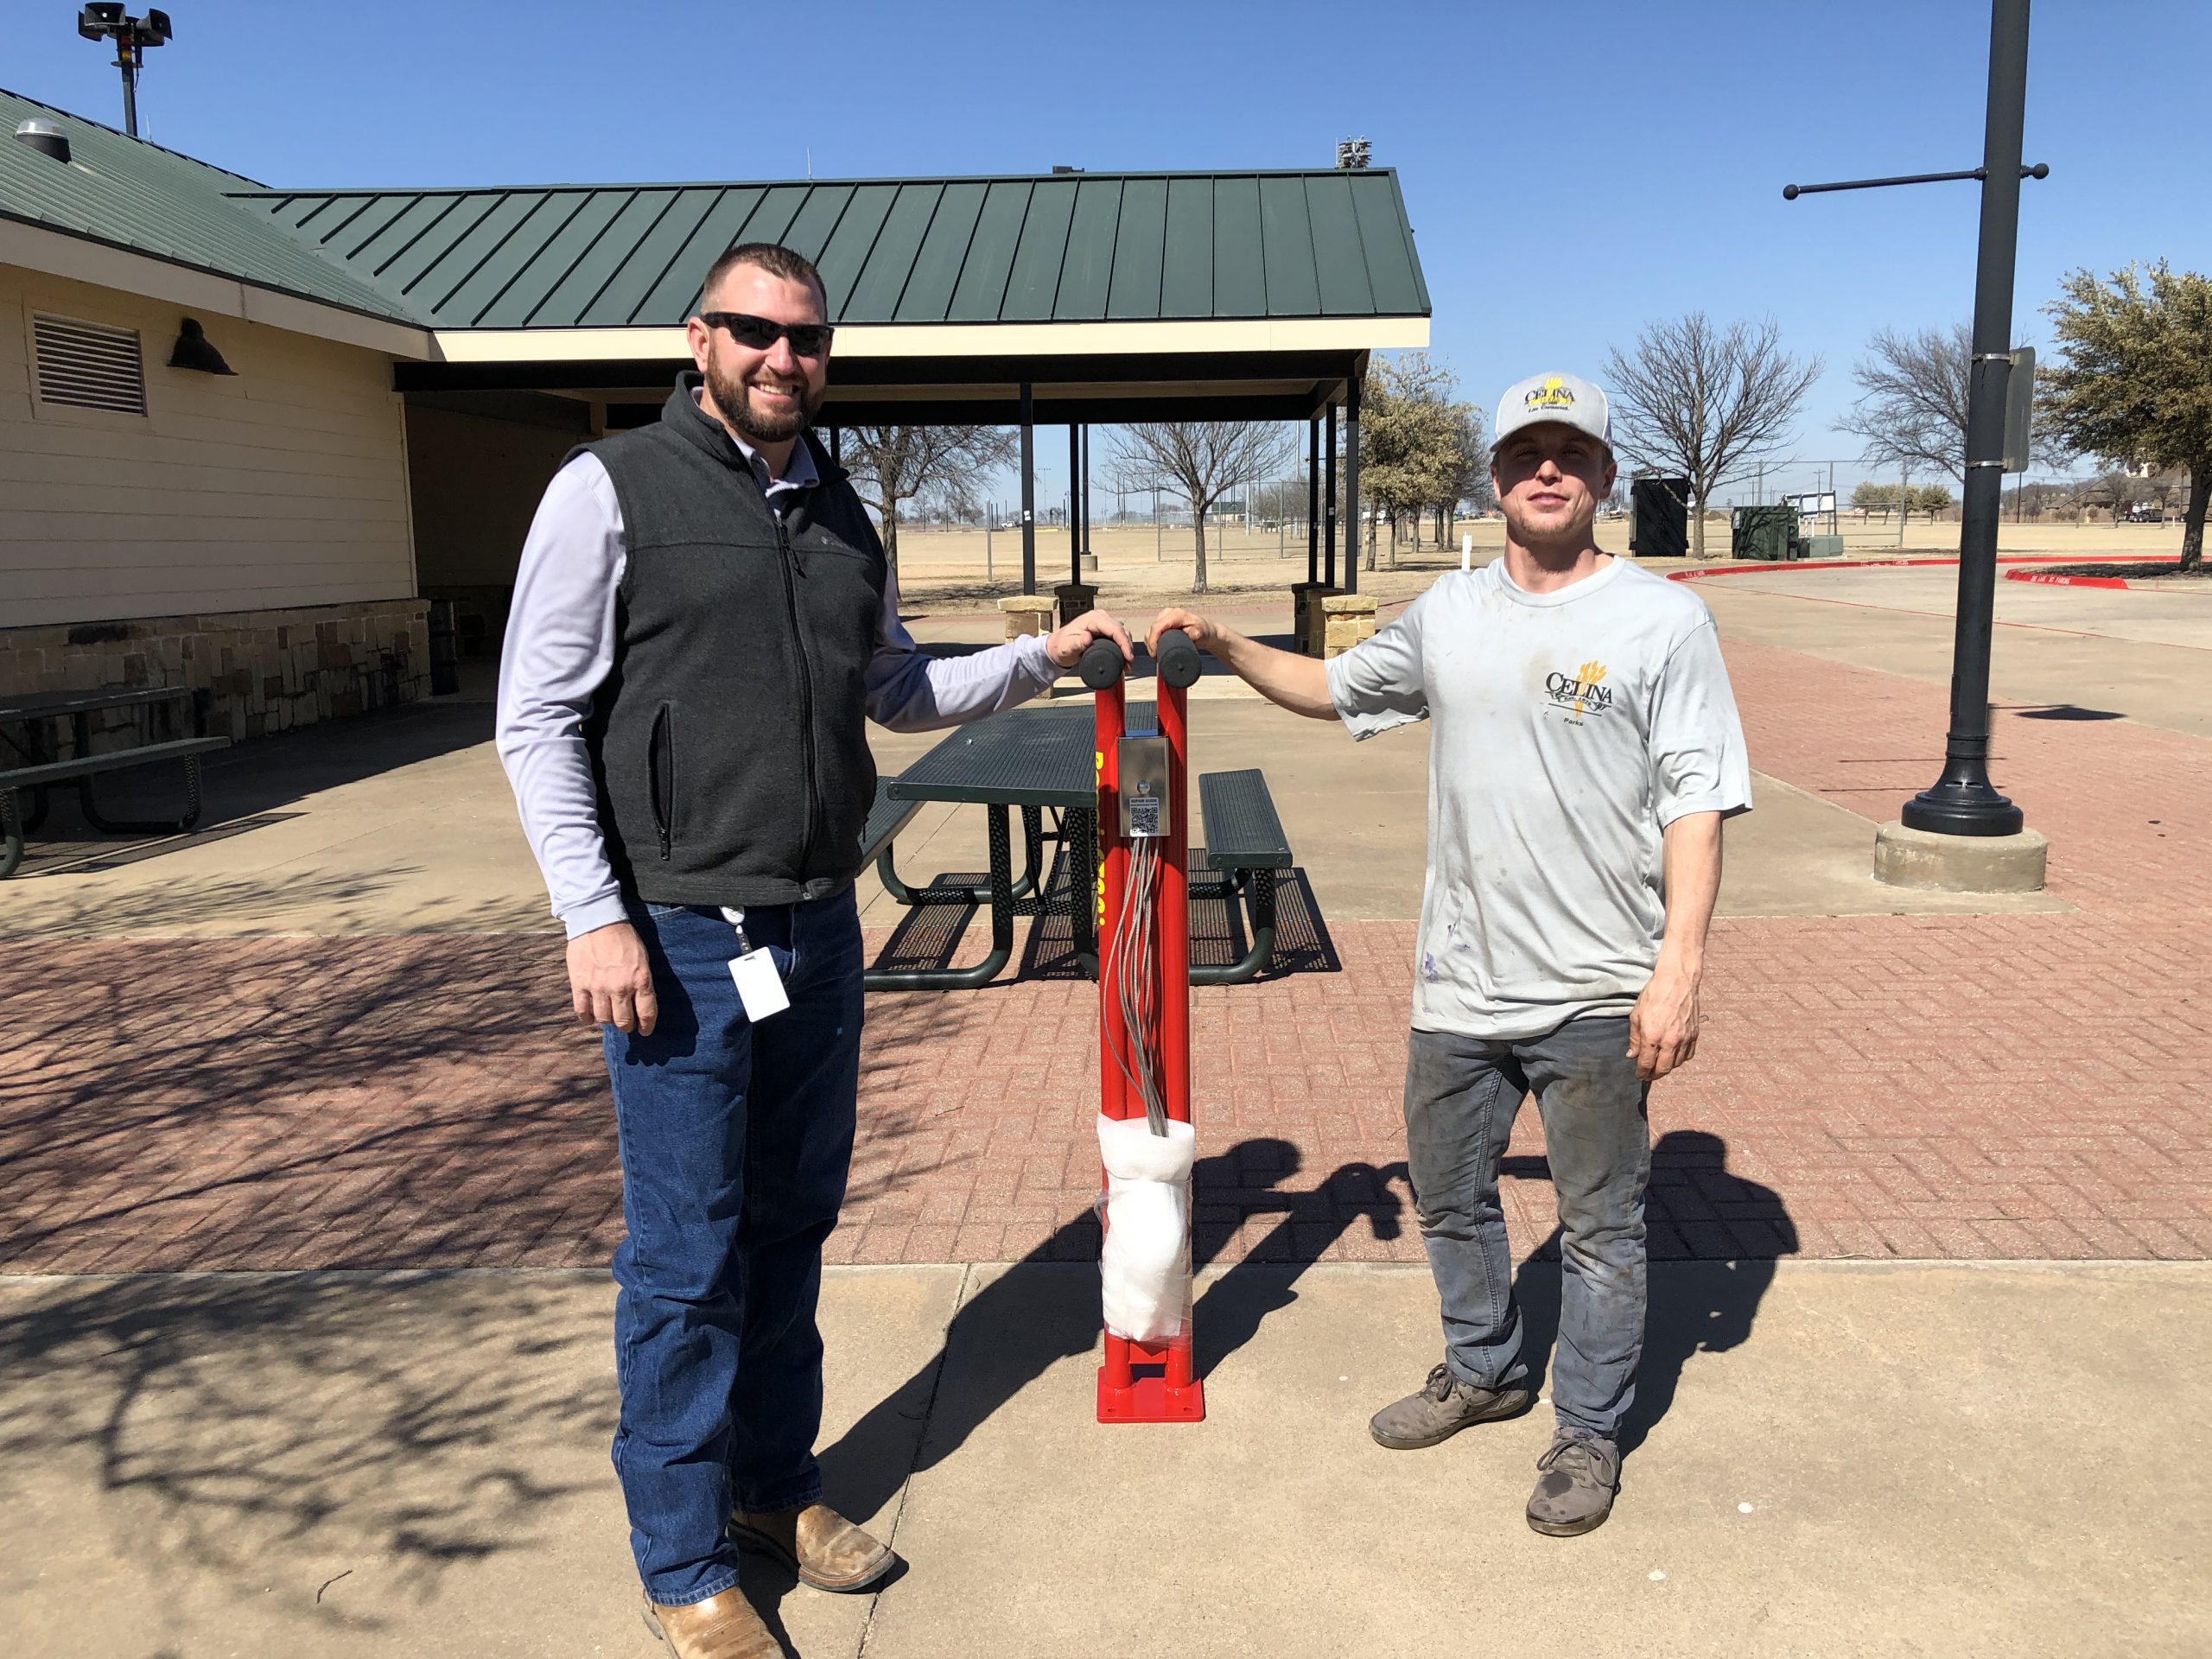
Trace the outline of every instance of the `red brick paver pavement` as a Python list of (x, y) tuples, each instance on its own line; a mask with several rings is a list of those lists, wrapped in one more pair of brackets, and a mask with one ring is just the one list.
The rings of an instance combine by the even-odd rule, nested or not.
[[(2046, 721), (2002, 714), (1993, 772), (2053, 840), (2052, 886), (2077, 912), (2021, 917), (1727, 920), (1716, 927), (1707, 1038), (1694, 1065), (1655, 1090), (1654, 1250), (1660, 1255), (2212, 1256), (2212, 1017), (2203, 1012), (2212, 780), (2201, 741), (2128, 723)], [(95, 942), (15, 946), (0, 1007), (0, 1270), (598, 1263), (620, 1236), (620, 1191), (595, 1038), (564, 1026), (557, 947), (541, 938)], [(965, 995), (883, 996), (872, 1001), (861, 1147), (833, 1261), (934, 1262), (1093, 1253), (1093, 988), (1035, 980)], [(1417, 1258), (1397, 1116), (1413, 925), (1354, 922), (1332, 930), (1344, 971), (1198, 993), (1200, 1255), (1214, 1259)], [(1764, 648), (1729, 649), (1757, 765), (1876, 818), (1933, 777), (1943, 717), (1942, 689)], [(1505, 1200), (1517, 1245), (1538, 1246), (1550, 1230), (1550, 1198), (1532, 1111), (1514, 1146)]]

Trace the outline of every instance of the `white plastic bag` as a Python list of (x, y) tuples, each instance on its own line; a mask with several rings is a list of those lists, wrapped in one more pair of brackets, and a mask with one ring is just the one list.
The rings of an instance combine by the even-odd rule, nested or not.
[(1170, 1120), (1166, 1137), (1154, 1135), (1144, 1116), (1116, 1121), (1102, 1116), (1096, 1120), (1101, 1152), (1109, 1182), (1103, 1203), (1105, 1227), (1101, 1267), (1104, 1323), (1109, 1332), (1147, 1344), (1164, 1340), (1181, 1330), (1187, 1310), (1189, 1192), (1195, 1153), (1193, 1127)]

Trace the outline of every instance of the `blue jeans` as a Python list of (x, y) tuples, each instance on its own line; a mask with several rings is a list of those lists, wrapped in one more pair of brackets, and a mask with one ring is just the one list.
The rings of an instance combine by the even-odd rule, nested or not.
[(1499, 1199), (1500, 1165), (1523, 1096), (1536, 1095), (1557, 1198), (1562, 1255), (1561, 1307), (1551, 1392), (1560, 1433), (1615, 1441), (1632, 1398), (1647, 1316), (1645, 1193), (1651, 1166), (1645, 1094), (1629, 1058), (1625, 1016), (1576, 1020), (1535, 1039), (1494, 1041), (1416, 1029), (1411, 1034), (1404, 1106), (1417, 1216), (1441, 1303), (1447, 1363), (1461, 1380), (1489, 1389), (1527, 1385), (1519, 1313), (1512, 1294), (1514, 1267)]
[(614, 1255), (620, 1424), (612, 1451), (631, 1520), (632, 1550), (648, 1595), (664, 1605), (694, 1604), (737, 1583), (737, 1558), (724, 1533), (733, 1509), (781, 1510), (818, 1500), (822, 1484), (813, 1451), (822, 1410), (822, 1344), (816, 1321), (823, 1244), (837, 1221), (853, 1150), (863, 1001), (861, 941), (852, 893), (831, 899), (747, 912), (749, 943), (771, 949), (792, 1005), (755, 1027), (747, 1020), (728, 969), (738, 937), (717, 910), (652, 906), (632, 914), (651, 959), (659, 1014), (650, 1037), (602, 1028), (616, 1108), (627, 1236)]

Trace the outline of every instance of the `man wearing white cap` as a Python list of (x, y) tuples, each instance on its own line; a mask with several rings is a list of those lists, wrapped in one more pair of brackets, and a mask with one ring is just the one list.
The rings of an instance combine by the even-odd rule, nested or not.
[(1375, 1414), (1372, 1436), (1392, 1450), (1433, 1446), (1465, 1427), (1519, 1414), (1533, 1402), (1498, 1188), (1500, 1164), (1522, 1097), (1536, 1096), (1558, 1202), (1564, 1286), (1552, 1389), (1558, 1421), (1526, 1514), (1537, 1532), (1574, 1536), (1604, 1522), (1618, 1487), (1620, 1428), (1630, 1406), (1645, 1325), (1647, 1088), (1694, 1055), (1707, 931), (1721, 873), (1721, 821), (1751, 804), (1744, 739), (1709, 613), (1694, 594), (1598, 550), (1592, 538), (1596, 510), (1616, 480), (1605, 395), (1577, 377), (1547, 373), (1509, 387), (1497, 409), (1491, 474), (1508, 531), (1503, 556), (1477, 571), (1448, 573), (1376, 636), (1327, 664), (1264, 646), (1187, 611), (1163, 612), (1152, 632), (1179, 626), (1265, 696), (1298, 714), (1341, 720), (1358, 738), (1432, 718), (1427, 880), (1420, 931), (1404, 1105), (1417, 1215), (1442, 1305), (1445, 1355), (1421, 1389)]

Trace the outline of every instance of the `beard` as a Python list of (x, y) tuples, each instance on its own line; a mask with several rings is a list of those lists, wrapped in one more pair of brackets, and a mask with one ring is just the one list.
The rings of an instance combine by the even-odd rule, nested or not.
[(703, 379), (715, 404), (729, 424), (753, 442), (778, 443), (794, 438), (809, 425), (819, 405), (819, 397), (811, 388), (802, 384), (798, 407), (786, 414), (766, 415), (752, 407), (747, 386), (727, 372), (716, 360), (710, 359), (703, 371)]

